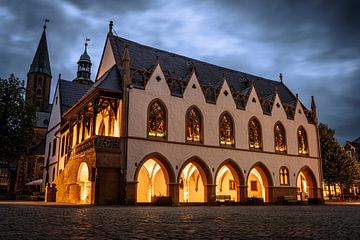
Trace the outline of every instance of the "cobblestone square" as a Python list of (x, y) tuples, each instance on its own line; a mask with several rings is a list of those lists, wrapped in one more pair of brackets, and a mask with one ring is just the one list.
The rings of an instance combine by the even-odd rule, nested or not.
[(300, 206), (229, 206), (210, 207), (206, 206), (192, 207), (133, 207), (111, 206), (63, 206), (41, 205), (16, 205), (0, 204), (0, 211), (1, 216), (0, 225), (0, 239), (324, 239), (360, 239), (360, 207), (348, 205)]

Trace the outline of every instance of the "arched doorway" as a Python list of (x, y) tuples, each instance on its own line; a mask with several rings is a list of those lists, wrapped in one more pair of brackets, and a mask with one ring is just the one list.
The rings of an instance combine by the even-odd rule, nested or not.
[(316, 197), (316, 193), (315, 189), (317, 185), (315, 177), (313, 173), (309, 167), (305, 166), (299, 172), (297, 178), (298, 199), (299, 200), (303, 201), (307, 201), (308, 198), (314, 198)]
[(154, 197), (164, 196), (168, 196), (168, 187), (169, 179), (168, 174), (164, 166), (155, 158), (150, 158), (144, 162), (141, 166), (137, 176), (137, 202), (146, 202), (150, 203)]
[(247, 186), (248, 184), (248, 197), (251, 198), (259, 198), (263, 199), (264, 202), (268, 202), (272, 201), (272, 197), (270, 191), (269, 192), (269, 187), (273, 186), (273, 183), (270, 172), (268, 170), (265, 166), (265, 165), (261, 163), (256, 163), (251, 169), (248, 175)]
[(83, 203), (89, 204), (90, 203), (91, 193), (91, 183), (89, 180), (89, 170), (87, 164), (84, 162), (82, 162), (79, 167), (78, 174), (77, 184), (79, 185), (80, 189), (80, 202)]
[(197, 202), (199, 203), (208, 201), (208, 184), (211, 184), (211, 175), (209, 170), (205, 163), (201, 160), (197, 158), (193, 158), (185, 162), (184, 166), (180, 169), (179, 180), (179, 202), (185, 203), (192, 202)]
[(219, 196), (223, 196), (223, 198), (226, 198), (230, 196), (231, 201), (235, 201), (240, 202), (241, 196), (240, 192), (241, 190), (240, 186), (244, 185), (244, 178), (242, 174), (241, 170), (234, 161), (230, 160), (226, 160), (228, 161), (223, 162), (218, 169), (216, 175), (216, 195)]

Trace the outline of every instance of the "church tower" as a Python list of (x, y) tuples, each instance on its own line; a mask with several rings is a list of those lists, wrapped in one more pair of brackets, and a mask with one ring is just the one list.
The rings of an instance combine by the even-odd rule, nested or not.
[(47, 43), (46, 34), (46, 23), (45, 23), (40, 41), (39, 43), (29, 71), (27, 75), (27, 85), (26, 102), (35, 106), (37, 111), (44, 112), (50, 111), (49, 108), (49, 103), (51, 80), (52, 76), (51, 75), (50, 63), (49, 59)]
[(74, 79), (73, 82), (78, 82), (78, 83), (90, 85), (93, 84), (93, 83), (90, 78), (91, 74), (91, 67), (92, 63), (91, 62), (90, 57), (87, 53), (87, 48), (89, 39), (86, 39), (85, 42), (85, 49), (78, 62), (78, 65), (77, 78)]

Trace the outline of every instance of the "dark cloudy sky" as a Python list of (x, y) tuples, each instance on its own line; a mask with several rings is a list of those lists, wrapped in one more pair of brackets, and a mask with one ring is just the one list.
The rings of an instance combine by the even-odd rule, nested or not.
[(85, 36), (91, 39), (88, 52), (92, 59), (93, 64), (92, 77), (96, 74), (110, 20), (114, 20), (114, 29), (119, 36), (148, 45), (227, 67), (272, 79), (278, 79), (279, 72), (283, 72), (285, 84), (295, 93), (299, 93), (300, 100), (309, 107), (311, 94), (316, 98), (320, 120), (336, 130), (338, 139), (342, 142), (347, 139), (352, 140), (360, 135), (360, 1), (333, 1), (327, 0), (289, 1), (285, 0), (241, 1), (203, 1), (135, 0), (129, 1), (49, 0), (0, 0), (0, 77), (4, 78), (14, 72), (20, 79), (25, 79), (40, 37), (44, 18), (50, 19), (47, 30), (47, 37), (53, 78), (52, 85), (54, 89), (59, 72), (64, 79), (72, 80), (76, 74), (76, 63), (82, 52)]

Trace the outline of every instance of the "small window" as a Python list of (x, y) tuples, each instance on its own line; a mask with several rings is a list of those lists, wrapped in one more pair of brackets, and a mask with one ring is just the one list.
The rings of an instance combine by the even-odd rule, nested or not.
[(289, 172), (287, 168), (286, 167), (282, 167), (282, 169), (281, 167), (279, 172), (280, 178), (280, 185), (289, 185)]
[(61, 142), (61, 158), (64, 154), (65, 146), (65, 136), (63, 136)]
[(56, 154), (56, 148), (57, 140), (56, 137), (53, 141), (53, 147), (52, 152), (52, 156), (55, 156)]
[(257, 191), (258, 187), (257, 189), (257, 181), (251, 181), (251, 191)]

